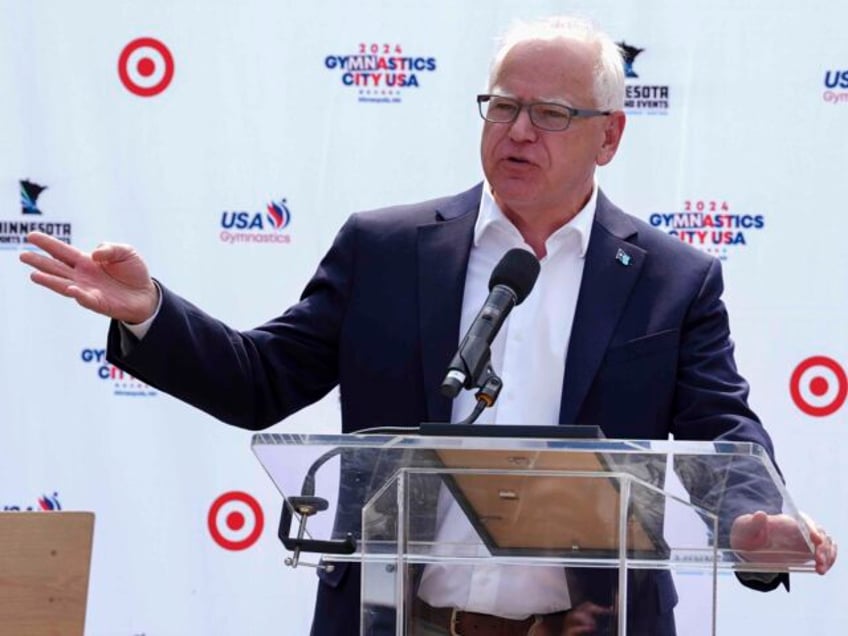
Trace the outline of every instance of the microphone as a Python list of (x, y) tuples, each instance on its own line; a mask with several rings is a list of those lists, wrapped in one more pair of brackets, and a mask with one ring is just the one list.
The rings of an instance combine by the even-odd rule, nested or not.
[(451, 362), (444, 380), (441, 385), (441, 394), (452, 399), (464, 388), (468, 389), (480, 385), (490, 361), (490, 346), (510, 311), (524, 300), (532, 289), (540, 271), (539, 262), (533, 254), (520, 248), (514, 248), (507, 252), (493, 270), (489, 283), (490, 292), (483, 306), (475, 318)]

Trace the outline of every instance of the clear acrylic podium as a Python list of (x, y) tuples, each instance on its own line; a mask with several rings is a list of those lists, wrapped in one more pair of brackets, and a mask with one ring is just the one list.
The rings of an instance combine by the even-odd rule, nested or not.
[[(471, 579), (489, 581), (493, 571), (504, 577), (538, 573), (564, 586), (570, 606), (592, 616), (594, 634), (642, 634), (648, 629), (639, 623), (646, 611), (674, 609), (679, 634), (715, 634), (716, 625), (718, 577), (731, 572), (743, 578), (768, 578), (771, 573), (813, 570), (813, 550), (808, 531), (764, 449), (751, 443), (731, 443), (482, 436), (441, 436), (390, 433), (342, 435), (256, 434), (252, 449), (284, 497), (281, 538), (292, 554), (285, 563), (333, 569), (345, 561), (361, 564), (362, 592), (361, 635), (376, 636), (415, 634), (415, 612), (422, 598), (437, 604), (442, 580)], [(740, 552), (731, 545), (731, 529), (735, 518), (758, 511), (785, 514), (798, 520), (798, 542), (780, 552)], [(514, 601), (494, 593), (479, 599), (483, 613), (494, 613)]]

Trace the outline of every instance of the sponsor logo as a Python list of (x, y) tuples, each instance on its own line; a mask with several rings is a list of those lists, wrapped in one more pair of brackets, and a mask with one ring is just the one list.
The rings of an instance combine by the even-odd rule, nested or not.
[(21, 212), (25, 215), (29, 214), (40, 215), (43, 213), (37, 208), (37, 201), (40, 195), (47, 187), (35, 183), (28, 180), (20, 180), (21, 196)]
[(34, 182), (28, 179), (19, 181), (20, 193), (21, 219), (0, 219), (0, 250), (34, 249), (27, 246), (26, 234), (33, 231), (40, 231), (71, 245), (72, 233), (72, 223), (49, 221), (44, 219), (44, 214), (40, 207), (39, 198), (48, 187)]
[(815, 417), (823, 417), (831, 415), (839, 410), (844, 404), (848, 395), (848, 379), (844, 368), (832, 358), (821, 355), (817, 355), (805, 359), (796, 366), (790, 378), (790, 394), (795, 405), (805, 414)]
[(260, 505), (254, 497), (242, 491), (229, 491), (216, 498), (211, 505), (207, 517), (207, 524), (211, 537), (221, 548), (232, 551), (244, 550), (254, 545), (260, 537), (264, 527), (264, 515)]
[(98, 380), (110, 384), (114, 395), (125, 397), (152, 397), (157, 395), (157, 391), (148, 385), (135, 378), (128, 373), (106, 361), (106, 349), (85, 348), (81, 352), (81, 359), (84, 364), (89, 365), (95, 370), (95, 374)]
[(617, 43), (621, 51), (624, 64), (625, 78), (639, 78), (633, 67), (634, 62), (637, 56), (644, 51), (644, 49), (629, 45), (623, 41), (618, 43)]
[(368, 43), (360, 42), (352, 53), (327, 55), (324, 59), (325, 68), (338, 75), (341, 84), (356, 94), (359, 102), (368, 103), (400, 103), (405, 92), (419, 90), (426, 75), (435, 72), (437, 68), (436, 57), (407, 53), (404, 47), (397, 43)]
[(175, 65), (171, 52), (161, 41), (148, 37), (142, 37), (134, 40), (125, 46), (120, 55), (118, 63), (118, 72), (121, 82), (128, 91), (140, 97), (153, 97), (165, 91), (173, 79)]
[(673, 236), (725, 261), (731, 252), (748, 245), (752, 233), (765, 229), (765, 216), (760, 213), (742, 213), (732, 210), (727, 202), (716, 199), (710, 200), (685, 200), (682, 210), (649, 213), (649, 223)]
[(831, 69), (826, 71), (824, 75), (824, 90), (822, 96), (823, 102), (835, 104), (848, 104), (848, 70)]
[(221, 213), (219, 238), (221, 242), (232, 244), (258, 243), (273, 244), (287, 244), (291, 242), (291, 235), (285, 231), (291, 223), (292, 215), (286, 204), (286, 198), (267, 203), (264, 211), (225, 211)]
[(617, 43), (622, 54), (625, 76), (625, 112), (629, 115), (667, 115), (670, 105), (670, 91), (668, 85), (635, 81), (640, 79), (640, 75), (636, 72), (635, 63), (638, 56), (647, 50), (622, 41)]
[(2, 509), (4, 511), (54, 511), (61, 511), (62, 509), (58, 496), (58, 492), (53, 492), (51, 496), (44, 494), (38, 498), (34, 505), (20, 505), (14, 504), (8, 505), (4, 505)]

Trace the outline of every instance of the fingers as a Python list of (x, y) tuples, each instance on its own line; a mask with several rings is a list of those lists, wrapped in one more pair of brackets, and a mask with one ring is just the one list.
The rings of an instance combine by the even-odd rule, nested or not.
[(800, 512), (799, 515), (810, 530), (809, 536), (815, 550), (815, 568), (818, 573), (823, 575), (830, 569), (835, 562), (838, 554), (838, 547), (835, 541), (830, 537), (826, 531), (810, 518), (807, 514)]
[(31, 244), (41, 249), (48, 254), (59, 261), (72, 268), (84, 255), (81, 251), (59, 240), (40, 232), (32, 232), (27, 235), (27, 241)]
[(19, 255), (20, 261), (48, 275), (69, 280), (73, 278), (73, 267), (62, 261), (35, 252), (25, 251)]
[[(72, 246), (40, 232), (32, 232), (27, 235), (27, 241), (45, 252), (58, 261), (73, 269), (82, 259), (88, 257), (85, 253)], [(121, 261), (135, 254), (134, 250), (128, 245), (105, 243), (98, 246), (91, 254), (92, 260), (101, 263)], [(31, 255), (35, 252), (25, 252), (21, 256), (21, 260), (28, 264), (32, 264), (25, 255)]]
[(808, 515), (803, 512), (798, 512), (799, 516), (807, 527), (809, 531), (810, 539), (814, 546), (818, 546), (822, 544), (827, 536), (826, 532)]
[(762, 545), (767, 545), (768, 541), (768, 524), (769, 518), (768, 514), (762, 511), (758, 511), (753, 515), (750, 526), (748, 530), (748, 535), (751, 540)]
[(762, 511), (758, 511), (753, 514), (743, 515), (734, 522), (731, 531), (731, 542), (736, 548), (746, 550), (756, 549), (765, 546), (768, 540), (768, 515)]
[(63, 296), (74, 299), (80, 305), (87, 309), (100, 313), (104, 313), (103, 308), (103, 304), (99, 296), (78, 287), (72, 281), (65, 278), (39, 272), (33, 272), (30, 276), (32, 281)]
[(821, 528), (817, 528), (815, 534), (810, 534), (816, 547), (815, 552), (816, 573), (824, 574), (832, 567), (837, 557), (838, 551), (838, 547), (835, 541)]
[(837, 558), (838, 554), (838, 546), (835, 541), (831, 541), (831, 546), (828, 560), (826, 562), (826, 567), (824, 567), (820, 573), (822, 574), (826, 573), (835, 562)]
[(75, 297), (71, 289), (73, 286), (73, 281), (65, 277), (48, 274), (37, 270), (30, 275), (30, 279), (35, 283), (64, 296), (71, 297)]
[(133, 248), (127, 245), (109, 243), (105, 243), (98, 246), (91, 254), (92, 260), (99, 263), (113, 263), (125, 260), (135, 254)]
[(828, 537), (824, 537), (821, 542), (816, 548), (815, 553), (815, 566), (816, 572), (823, 575), (831, 568), (836, 559), (837, 553), (837, 545)]

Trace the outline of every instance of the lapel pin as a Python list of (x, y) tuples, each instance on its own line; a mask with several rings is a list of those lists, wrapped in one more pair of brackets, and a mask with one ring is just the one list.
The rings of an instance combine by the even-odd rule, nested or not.
[(632, 260), (632, 258), (628, 253), (619, 248), (615, 256), (615, 260), (622, 264), (624, 266), (629, 266)]

